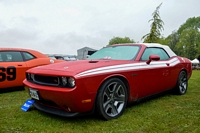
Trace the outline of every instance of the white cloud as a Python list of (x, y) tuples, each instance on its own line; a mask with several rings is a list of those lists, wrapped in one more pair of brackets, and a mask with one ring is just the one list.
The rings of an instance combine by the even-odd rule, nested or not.
[(77, 49), (87, 46), (95, 49), (99, 49), (107, 45), (110, 39), (115, 36), (125, 37), (126, 36), (137, 41), (141, 42), (141, 37), (149, 32), (150, 26), (148, 22), (152, 17), (151, 15), (158, 5), (163, 2), (163, 3), (159, 11), (161, 18), (164, 22), (164, 30), (162, 33), (165, 37), (172, 33), (173, 30), (177, 30), (181, 24), (182, 24), (190, 17), (198, 16), (200, 11), (199, 4), (200, 6), (200, 1), (198, 0), (185, 1), (177, 0), (176, 1), (172, 0), (165, 1), (159, 0), (105, 0), (83, 0), (85, 1), (77, 0), (61, 0), (57, 1), (49, 0), (0, 0), (0, 40), (1, 42), (0, 47), (21, 47), (34, 49), (46, 53), (77, 54)]

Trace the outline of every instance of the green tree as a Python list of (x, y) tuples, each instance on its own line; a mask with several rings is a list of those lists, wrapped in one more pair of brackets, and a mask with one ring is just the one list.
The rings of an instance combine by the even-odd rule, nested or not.
[[(177, 31), (173, 31), (171, 35), (169, 35), (166, 39), (167, 44), (177, 55), (184, 56), (189, 58), (193, 58), (194, 56), (198, 56), (198, 55), (200, 52), (200, 47), (199, 42), (197, 38), (199, 38), (198, 35), (199, 30), (200, 28), (200, 17), (195, 17), (187, 19), (187, 21), (181, 25)], [(194, 48), (191, 47), (193, 47), (192, 43), (193, 44), (191, 40), (195, 40)], [(191, 56), (192, 50), (193, 48), (194, 50), (193, 56)], [(184, 38), (186, 38), (190, 38), (190, 42)], [(192, 36), (194, 36), (194, 39), (192, 39)], [(195, 34), (196, 32), (197, 34)], [(192, 45), (189, 45), (190, 44)]]
[(177, 32), (179, 33), (177, 34), (179, 34), (183, 33), (181, 32), (188, 28), (191, 28), (200, 29), (200, 17), (195, 17), (187, 19), (185, 23), (180, 26)]
[(159, 44), (167, 45), (169, 40), (168, 40), (163, 36), (161, 36), (156, 43), (161, 43)]
[(123, 37), (125, 38), (119, 37), (113, 37), (109, 42), (108, 46), (109, 45), (117, 44), (126, 43), (135, 43), (135, 42), (132, 38), (132, 40), (128, 37)]
[(176, 51), (175, 47), (177, 43), (178, 45), (179, 41), (179, 36), (180, 36), (177, 31), (173, 31), (172, 34), (169, 35), (166, 39), (167, 45), (176, 53), (179, 51)]
[(185, 29), (184, 29), (181, 34), (180, 37), (179, 43), (177, 44), (175, 48), (178, 53), (177, 54), (188, 58), (190, 59), (194, 59), (198, 53), (199, 48), (200, 44), (200, 33), (198, 29), (194, 28), (190, 28), (192, 27)]
[(159, 40), (161, 35), (161, 31), (165, 29), (163, 27), (164, 23), (161, 19), (159, 14), (159, 10), (162, 4), (162, 2), (157, 8), (156, 6), (156, 10), (152, 13), (153, 18), (148, 21), (150, 22), (152, 21), (150, 32), (150, 33), (147, 34), (142, 37), (142, 41), (144, 38), (144, 42), (149, 43), (157, 43)]

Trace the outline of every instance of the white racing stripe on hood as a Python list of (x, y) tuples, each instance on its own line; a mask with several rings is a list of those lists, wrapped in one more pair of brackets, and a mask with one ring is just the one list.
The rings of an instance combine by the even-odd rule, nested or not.
[(98, 68), (93, 69), (82, 72), (74, 76), (77, 77), (75, 78), (91, 75), (93, 75), (105, 73), (117, 72), (120, 71), (120, 72), (125, 71), (140, 69), (152, 69), (162, 67), (170, 67), (166, 65), (169, 64), (170, 66), (174, 66), (180, 62), (178, 58), (174, 58), (168, 61), (158, 61), (152, 62), (148, 65), (147, 66), (146, 62), (133, 63), (129, 64), (117, 65), (110, 66)]

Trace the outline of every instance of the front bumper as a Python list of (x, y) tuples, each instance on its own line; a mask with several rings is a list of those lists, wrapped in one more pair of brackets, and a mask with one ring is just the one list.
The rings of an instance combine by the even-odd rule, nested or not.
[(33, 105), (34, 107), (41, 111), (52, 114), (64, 117), (74, 117), (80, 115), (80, 113), (76, 112), (70, 112), (72, 113), (67, 112), (64, 110), (59, 109), (50, 107), (43, 105), (36, 101), (35, 101)]
[(27, 91), (30, 88), (38, 91), (39, 99), (40, 100), (35, 100), (35, 102), (33, 105), (38, 109), (45, 112), (62, 116), (71, 117), (76, 116), (80, 114), (91, 112), (93, 109), (94, 102), (96, 95), (96, 93), (88, 93), (84, 86), (84, 85), (71, 89), (62, 88), (56, 87), (46, 86), (30, 83), (32, 82), (28, 82), (26, 79), (22, 82), (24, 83), (26, 87), (25, 88)]

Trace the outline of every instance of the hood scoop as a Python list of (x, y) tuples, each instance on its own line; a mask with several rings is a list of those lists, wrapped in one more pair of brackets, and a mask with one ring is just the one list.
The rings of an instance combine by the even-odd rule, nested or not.
[(96, 63), (100, 61), (97, 60), (90, 60), (89, 63)]

